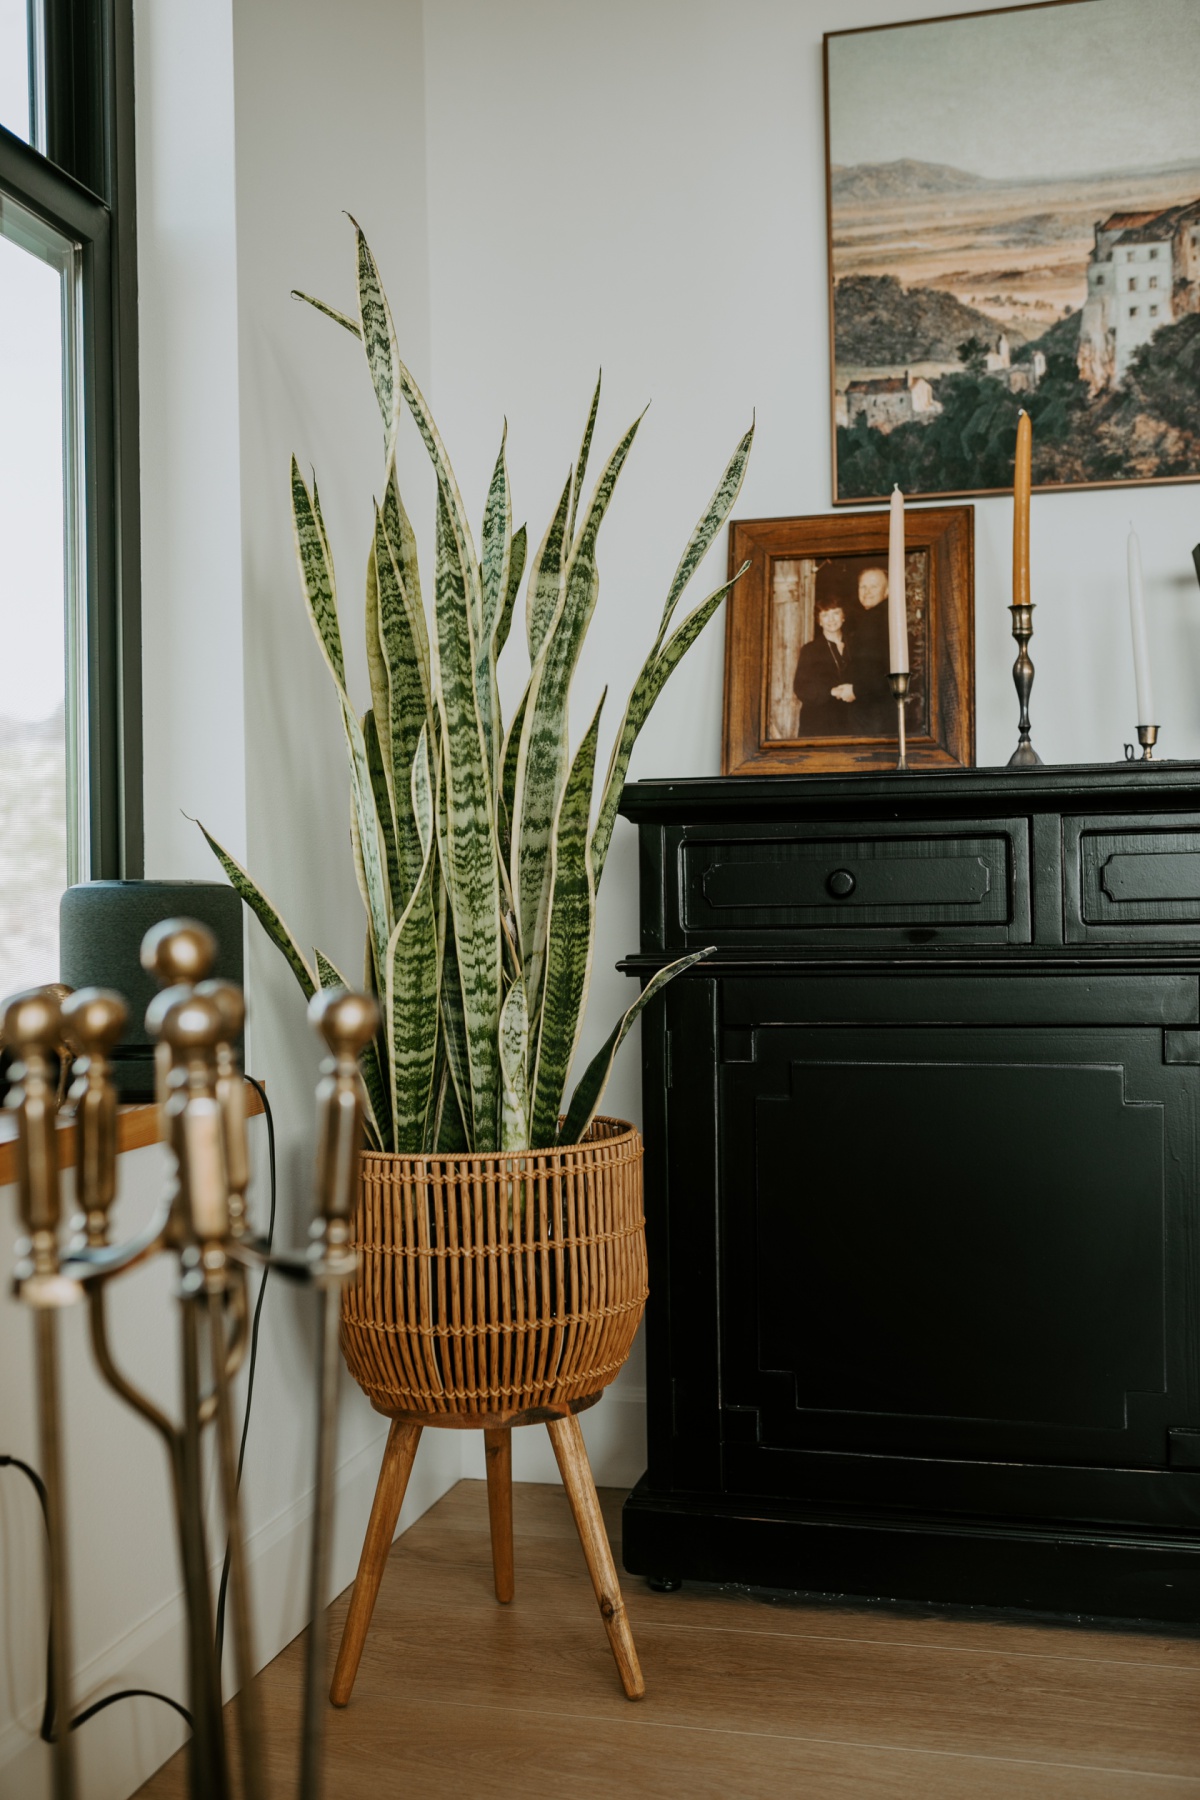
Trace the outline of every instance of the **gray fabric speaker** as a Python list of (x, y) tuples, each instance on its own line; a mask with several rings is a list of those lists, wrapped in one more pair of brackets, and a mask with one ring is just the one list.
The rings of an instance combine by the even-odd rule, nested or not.
[(60, 981), (73, 989), (95, 985), (120, 992), (129, 1004), (129, 1021), (114, 1060), (117, 1085), (124, 1100), (154, 1098), (153, 1049), (145, 1030), (145, 1012), (158, 987), (140, 965), (140, 945), (147, 930), (164, 919), (183, 916), (203, 922), (213, 931), (218, 947), (213, 974), (243, 984), (242, 902), (232, 888), (221, 882), (148, 880), (144, 881), (92, 881), (67, 888), (60, 903)]

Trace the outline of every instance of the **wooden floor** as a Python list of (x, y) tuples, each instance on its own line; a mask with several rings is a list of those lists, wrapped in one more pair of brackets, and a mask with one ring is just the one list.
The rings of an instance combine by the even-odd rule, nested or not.
[[(401, 1538), (393, 1549), (352, 1702), (328, 1717), (326, 1800), (500, 1800), (651, 1800), (944, 1800), (1138, 1800), (1200, 1793), (1200, 1639), (782, 1602), (694, 1586), (663, 1596), (628, 1577), (625, 1592), (647, 1682), (646, 1700), (632, 1705), (622, 1697), (561, 1488), (527, 1485), (515, 1488), (517, 1598), (506, 1608), (492, 1598), (485, 1484), (463, 1481)], [(261, 1676), (275, 1795), (293, 1792), (302, 1642), (297, 1639)], [(140, 1791), (147, 1800), (173, 1800), (186, 1794), (184, 1762), (178, 1757)], [(602, 1494), (611, 1537), (618, 1543), (620, 1494)], [(332, 1629), (339, 1632), (349, 1594), (331, 1608)]]

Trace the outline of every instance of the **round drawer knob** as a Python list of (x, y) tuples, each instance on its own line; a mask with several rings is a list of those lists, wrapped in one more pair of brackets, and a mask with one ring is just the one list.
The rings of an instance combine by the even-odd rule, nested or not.
[(833, 897), (840, 899), (848, 898), (855, 891), (856, 883), (855, 877), (849, 870), (843, 869), (834, 870), (828, 877), (826, 885), (829, 892)]

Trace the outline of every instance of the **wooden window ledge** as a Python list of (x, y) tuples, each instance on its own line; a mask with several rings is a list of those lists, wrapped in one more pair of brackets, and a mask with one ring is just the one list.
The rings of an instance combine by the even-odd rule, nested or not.
[[(118, 1154), (148, 1146), (160, 1141), (157, 1108), (152, 1102), (122, 1105), (118, 1113)], [(17, 1122), (14, 1114), (0, 1111), (0, 1188), (17, 1180)], [(72, 1167), (75, 1161), (74, 1117), (65, 1113), (58, 1122), (58, 1152), (60, 1169)], [(246, 1098), (247, 1117), (261, 1114), (264, 1109), (262, 1099), (256, 1088), (248, 1087)]]

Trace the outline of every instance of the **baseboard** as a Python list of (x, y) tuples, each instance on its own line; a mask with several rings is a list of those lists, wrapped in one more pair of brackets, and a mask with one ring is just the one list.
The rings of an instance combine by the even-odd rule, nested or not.
[[(187, 1728), (172, 1710), (153, 1700), (124, 1701), (96, 1716), (75, 1733), (80, 1800), (127, 1800), (184, 1741)], [(301, 1495), (247, 1539), (247, 1558), (254, 1597), (258, 1666), (270, 1660), (303, 1629), (311, 1491)], [(76, 1709), (122, 1686), (147, 1687), (186, 1699), (182, 1595), (178, 1591), (77, 1671), (73, 1693)], [(339, 1468), (331, 1560), (330, 1599), (353, 1581), (386, 1435), (381, 1432)], [(37, 1738), (41, 1704), (0, 1729), (0, 1791), (6, 1800), (50, 1800), (50, 1750)], [(462, 1471), (461, 1433), (428, 1432), (415, 1464), (398, 1529), (398, 1536), (460, 1479)]]

